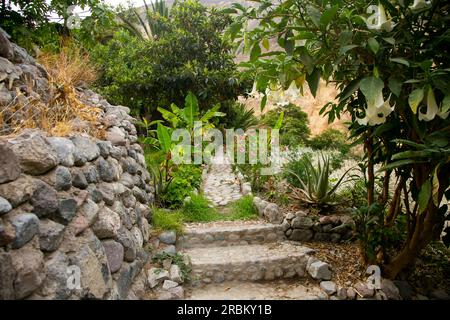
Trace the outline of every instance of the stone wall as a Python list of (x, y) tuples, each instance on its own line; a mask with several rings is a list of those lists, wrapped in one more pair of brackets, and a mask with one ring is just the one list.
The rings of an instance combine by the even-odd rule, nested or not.
[(309, 241), (339, 242), (354, 239), (353, 221), (349, 216), (345, 215), (315, 216), (309, 216), (306, 212), (300, 211), (292, 213), (283, 214), (280, 208), (276, 204), (254, 197), (254, 203), (261, 217), (271, 223), (280, 224), (288, 240), (304, 242)]
[[(88, 105), (101, 109), (100, 122), (106, 132), (104, 141), (82, 133), (74, 133), (67, 137), (50, 137), (38, 129), (28, 129), (14, 136), (0, 137), (0, 299), (84, 299), (88, 298), (117, 299), (133, 298), (142, 293), (145, 274), (140, 271), (148, 259), (148, 253), (143, 249), (149, 239), (151, 214), (149, 205), (153, 202), (153, 193), (141, 146), (137, 142), (137, 132), (128, 108), (110, 105), (106, 100), (89, 90), (78, 88), (79, 98)], [(40, 92), (26, 93), (44, 99), (47, 81), (45, 71), (21, 48), (8, 42), (0, 32), (0, 89), (0, 106), (14, 98), (15, 90), (20, 90), (26, 73), (35, 83), (40, 83)]]

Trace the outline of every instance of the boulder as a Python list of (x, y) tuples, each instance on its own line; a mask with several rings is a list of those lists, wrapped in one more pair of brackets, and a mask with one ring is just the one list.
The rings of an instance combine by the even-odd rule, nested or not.
[(381, 280), (381, 289), (384, 293), (388, 299), (393, 300), (399, 300), (401, 299), (400, 292), (396, 285), (391, 280), (382, 278), (384, 279)]
[(119, 270), (122, 264), (124, 256), (124, 247), (120, 243), (113, 240), (107, 240), (102, 242), (104, 248), (108, 263), (111, 273), (114, 273)]
[(164, 231), (158, 237), (161, 242), (167, 244), (175, 244), (176, 242), (176, 235), (175, 231)]
[(118, 214), (106, 207), (100, 209), (97, 220), (93, 226), (93, 230), (96, 236), (101, 239), (108, 238), (112, 238), (116, 237), (120, 228), (121, 224), (120, 217)]
[(54, 213), (58, 210), (59, 206), (58, 197), (57, 192), (46, 183), (41, 181), (38, 181), (34, 192), (31, 197), (31, 203), (33, 207), (33, 212), (39, 217), (44, 217), (50, 215)]
[(151, 268), (148, 272), (147, 277), (150, 288), (154, 288), (155, 287), (162, 282), (169, 279), (169, 272), (166, 270), (158, 268)]
[(2, 197), (0, 197), (0, 216), (7, 213), (12, 210), (12, 208), (11, 204), (7, 200)]
[(128, 262), (133, 262), (136, 258), (137, 251), (138, 247), (138, 245), (135, 238), (131, 232), (124, 227), (121, 227), (118, 232), (116, 239), (118, 242), (122, 244), (124, 251), (124, 260)]
[(12, 46), (9, 40), (8, 34), (2, 29), (0, 27), (0, 56), (10, 60), (14, 57), (14, 51)]
[(21, 177), (14, 181), (8, 183), (0, 184), (0, 196), (8, 200), (13, 207), (14, 208), (29, 200), (34, 192), (36, 187), (36, 180), (28, 176), (22, 175)]
[(59, 202), (59, 209), (54, 213), (52, 217), (57, 221), (65, 225), (67, 225), (74, 217), (76, 213), (77, 207), (77, 201), (73, 198), (68, 198), (64, 199), (60, 199)]
[(66, 138), (58, 137), (50, 137), (47, 139), (56, 152), (57, 157), (60, 164), (67, 167), (72, 167), (74, 164), (74, 157), (75, 147), (72, 141)]
[(336, 283), (335, 283), (332, 281), (321, 281), (320, 284), (320, 288), (328, 295), (333, 295), (335, 292), (336, 294), (337, 288)]
[(16, 180), (20, 176), (21, 170), (18, 159), (12, 150), (7, 143), (0, 141), (0, 154), (2, 155), (0, 158), (0, 184)]
[(98, 158), (100, 154), (100, 151), (95, 141), (94, 142), (91, 138), (77, 135), (70, 138), (75, 147), (74, 154), (74, 160), (76, 165), (80, 166), (86, 163), (94, 160)]
[(174, 264), (173, 263), (170, 267), (169, 272), (170, 276), (170, 280), (174, 281), (175, 282), (179, 283), (183, 282), (181, 271), (178, 265)]
[(26, 130), (15, 138), (9, 140), (10, 146), (17, 158), (23, 171), (24, 172), (33, 175), (40, 175), (54, 168), (58, 163), (58, 158), (56, 152), (50, 143), (49, 143), (39, 130)]
[(178, 286), (178, 283), (171, 280), (165, 280), (163, 283), (163, 287), (161, 287), (165, 290), (167, 290)]
[(311, 230), (307, 229), (294, 229), (290, 235), (289, 236), (289, 240), (298, 241), (307, 241), (311, 240), (313, 236), (313, 232)]
[(60, 224), (48, 219), (41, 219), (39, 222), (39, 239), (40, 249), (43, 251), (50, 252), (56, 250), (62, 242), (65, 226)]
[(307, 270), (311, 277), (315, 279), (324, 280), (330, 280), (331, 278), (331, 271), (329, 266), (327, 263), (320, 261), (315, 261), (313, 262), (307, 266)]
[(15, 271), (10, 253), (0, 252), (0, 300), (12, 300), (15, 298), (14, 287)]
[(283, 214), (282, 214), (280, 209), (277, 204), (271, 203), (270, 203), (265, 207), (264, 212), (264, 217), (271, 223), (277, 224), (281, 224), (283, 222), (284, 218)]
[(107, 130), (106, 135), (106, 140), (111, 142), (113, 146), (125, 146), (127, 141), (125, 133), (118, 127), (112, 127)]
[(291, 222), (291, 224), (292, 228), (297, 229), (307, 229), (311, 228), (314, 224), (314, 222), (311, 218), (304, 216), (296, 216)]
[(12, 217), (10, 221), (15, 231), (15, 238), (12, 244), (12, 248), (16, 249), (20, 248), (30, 241), (39, 231), (39, 220), (37, 216), (33, 214), (29, 213), (21, 213), (23, 214), (18, 214)]
[(62, 166), (58, 166), (55, 171), (55, 182), (54, 186), (56, 190), (61, 191), (65, 191), (70, 189), (72, 185), (72, 176), (70, 170), (67, 168)]
[(375, 292), (376, 291), (372, 288), (369, 288), (366, 283), (360, 282), (358, 282), (354, 287), (357, 293), (363, 298), (370, 298), (374, 296)]

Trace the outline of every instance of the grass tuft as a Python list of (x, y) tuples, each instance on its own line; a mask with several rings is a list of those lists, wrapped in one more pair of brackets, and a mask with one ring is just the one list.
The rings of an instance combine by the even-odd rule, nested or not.
[(153, 215), (152, 220), (153, 226), (157, 231), (164, 230), (171, 230), (175, 231), (179, 234), (181, 234), (183, 230), (183, 217), (179, 211), (169, 211), (162, 209), (154, 207), (153, 210)]
[(210, 203), (204, 196), (200, 194), (196, 195), (192, 194), (190, 201), (185, 203), (181, 209), (181, 212), (186, 222), (203, 222), (216, 221), (221, 219), (221, 216), (214, 207), (210, 207)]
[(248, 195), (241, 198), (232, 204), (231, 209), (231, 215), (226, 219), (231, 220), (249, 220), (254, 219), (258, 217), (258, 212), (256, 208), (253, 203), (253, 197), (249, 195)]

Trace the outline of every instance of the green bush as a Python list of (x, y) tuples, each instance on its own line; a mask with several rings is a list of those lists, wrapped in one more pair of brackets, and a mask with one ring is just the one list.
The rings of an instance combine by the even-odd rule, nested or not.
[(245, 105), (235, 102), (233, 102), (226, 105), (223, 109), (227, 116), (223, 118), (222, 123), (223, 128), (228, 129), (242, 129), (245, 131), (251, 127), (258, 124), (258, 120), (255, 116), (253, 110), (246, 109)]
[(163, 196), (163, 200), (165, 204), (171, 207), (176, 207), (180, 206), (185, 198), (191, 194), (194, 190), (199, 188), (201, 183), (202, 175), (202, 168), (196, 165), (182, 164), (177, 167), (172, 173), (172, 180)]
[(312, 155), (312, 151), (303, 153), (297, 158), (287, 163), (284, 168), (283, 175), (288, 183), (296, 187), (301, 187), (300, 180), (291, 172), (293, 172), (300, 178), (305, 181), (307, 177), (307, 171), (304, 169), (307, 164), (313, 161)]
[(172, 211), (166, 210), (159, 208), (153, 207), (152, 223), (153, 227), (157, 230), (172, 230), (178, 233), (182, 233), (183, 229), (182, 227), (183, 221), (183, 216), (177, 211)]
[(281, 129), (280, 130), (280, 143), (283, 145), (292, 146), (305, 145), (307, 142), (310, 135), (310, 130), (308, 126), (308, 117), (306, 113), (301, 111), (300, 107), (290, 103), (287, 107), (281, 107), (271, 110), (262, 117), (261, 122), (266, 125), (273, 127), (276, 123), (281, 112), (284, 112), (284, 117)]
[(317, 150), (321, 150), (332, 149), (339, 150), (343, 154), (347, 154), (350, 149), (350, 144), (348, 143), (348, 139), (346, 135), (340, 131), (332, 128), (329, 128), (324, 131), (318, 135), (310, 139), (307, 144), (312, 148)]
[(365, 182), (363, 178), (359, 178), (354, 180), (351, 184), (349, 184), (340, 191), (337, 196), (340, 202), (347, 204), (345, 206), (358, 208), (367, 205), (367, 187)]

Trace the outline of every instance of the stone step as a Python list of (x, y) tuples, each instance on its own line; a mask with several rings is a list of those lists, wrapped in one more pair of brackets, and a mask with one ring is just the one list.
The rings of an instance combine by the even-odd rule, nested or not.
[(306, 247), (288, 242), (278, 242), (276, 243), (230, 246), (224, 247), (193, 248), (184, 250), (184, 254), (190, 257), (192, 265), (192, 283), (197, 284), (220, 283), (224, 281), (247, 281), (272, 280), (281, 278), (304, 277), (309, 254), (314, 251)]
[(183, 236), (179, 238), (178, 245), (180, 249), (186, 248), (203, 247), (216, 247), (259, 244), (268, 243), (272, 243), (278, 241), (285, 240), (285, 235), (281, 226), (268, 223), (258, 220), (254, 221), (226, 221), (202, 224), (189, 224), (185, 225)]
[(326, 299), (327, 297), (319, 287), (319, 286), (313, 283), (309, 283), (307, 279), (303, 280), (297, 279), (279, 279), (281, 280), (254, 282), (250, 282), (226, 281), (222, 283), (213, 283), (200, 287), (187, 288), (186, 299), (193, 300), (313, 300)]

